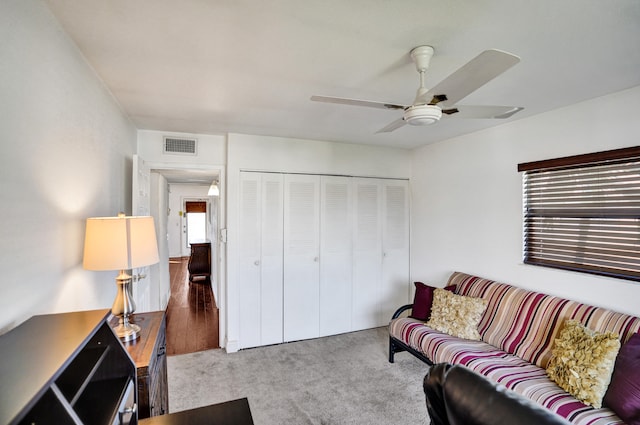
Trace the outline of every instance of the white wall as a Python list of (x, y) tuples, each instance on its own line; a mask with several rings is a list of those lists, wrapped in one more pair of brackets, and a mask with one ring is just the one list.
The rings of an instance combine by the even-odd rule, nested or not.
[[(163, 132), (148, 130), (138, 130), (137, 135), (137, 153), (144, 160), (153, 164), (161, 164), (178, 168), (200, 169), (205, 168), (224, 165), (226, 158), (226, 136), (220, 135), (209, 135), (190, 133)], [(174, 137), (195, 138), (197, 141), (197, 155), (174, 154), (170, 153), (163, 153), (163, 138), (166, 136)]]
[(220, 297), (225, 315), (219, 319), (226, 324), (219, 338), (230, 353), (238, 349), (239, 321), (239, 298), (237, 277), (238, 261), (237, 241), (236, 240), (239, 216), (239, 179), (241, 170), (266, 171), (294, 173), (331, 174), (371, 177), (402, 178), (410, 178), (411, 154), (408, 150), (350, 144), (260, 136), (228, 134), (227, 179), (227, 221), (228, 235), (227, 252), (228, 258), (227, 285)]
[(85, 220), (89, 216), (112, 216), (121, 211), (131, 213), (131, 159), (135, 149), (137, 132), (42, 1), (3, 0), (0, 4), (0, 132), (0, 222), (0, 267), (2, 274), (0, 281), (0, 334), (35, 314), (110, 307), (115, 297), (115, 273), (84, 271), (81, 266)]
[(640, 316), (640, 283), (526, 265), (522, 264), (522, 199), (521, 174), (516, 171), (519, 163), (635, 146), (640, 142), (640, 121), (637, 116), (640, 106), (640, 86), (631, 89), (576, 105), (417, 149), (413, 155), (412, 197), (412, 278), (442, 286), (451, 272), (456, 270), (491, 278), (535, 290), (610, 308)]
[(296, 139), (236, 134), (228, 134), (228, 172), (229, 178), (240, 170), (265, 171), (276, 171), (280, 172), (346, 175), (366, 177), (409, 178), (411, 174), (409, 167), (411, 154), (409, 150), (394, 148)]

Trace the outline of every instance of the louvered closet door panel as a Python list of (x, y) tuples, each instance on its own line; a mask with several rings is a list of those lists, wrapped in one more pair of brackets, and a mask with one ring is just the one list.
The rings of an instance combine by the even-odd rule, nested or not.
[(352, 289), (352, 242), (351, 229), (352, 213), (351, 178), (323, 176), (321, 180), (320, 253), (320, 335), (324, 336), (347, 332), (351, 331)]
[(381, 185), (379, 181), (374, 179), (359, 179), (353, 179), (354, 201), (353, 247), (353, 300), (352, 329), (357, 330), (380, 326), (380, 303), (382, 264), (382, 248)]
[(240, 303), (240, 348), (245, 348), (283, 342), (282, 313), (283, 281), (283, 176), (279, 174), (242, 172), (240, 180), (239, 267)]
[(284, 341), (290, 341), (318, 337), (319, 333), (319, 189), (320, 176), (305, 175), (285, 175), (284, 208), (285, 219), (284, 224)]
[(261, 266), (261, 344), (265, 345), (283, 342), (283, 229), (284, 217), (283, 188), (283, 174), (264, 174), (262, 180), (262, 213), (261, 217), (262, 229), (261, 251), (262, 255)]
[(382, 325), (388, 323), (394, 311), (400, 306), (408, 303), (410, 290), (409, 272), (409, 181), (396, 180), (384, 180), (382, 184), (383, 188), (383, 220), (382, 247), (383, 251), (381, 297), (381, 316), (378, 322)]
[(261, 269), (260, 265), (261, 257), (261, 189), (261, 175), (257, 173), (240, 173), (240, 206), (239, 229), (239, 280), (240, 304), (240, 348), (251, 347), (261, 345)]

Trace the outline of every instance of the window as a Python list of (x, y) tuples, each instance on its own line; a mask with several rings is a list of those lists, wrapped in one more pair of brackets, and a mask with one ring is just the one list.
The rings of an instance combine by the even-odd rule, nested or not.
[(524, 228), (524, 263), (640, 281), (640, 147), (635, 147), (584, 155), (520, 164), (517, 171), (523, 172)]

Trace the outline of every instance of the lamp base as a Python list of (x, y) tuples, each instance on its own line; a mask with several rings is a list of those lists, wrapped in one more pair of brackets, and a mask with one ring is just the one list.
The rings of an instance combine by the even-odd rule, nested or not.
[(119, 325), (114, 328), (114, 332), (118, 338), (124, 342), (136, 340), (140, 336), (140, 332), (141, 328), (137, 325), (129, 322), (128, 318), (120, 316), (119, 321)]
[(116, 280), (117, 288), (118, 288), (116, 298), (112, 307), (112, 315), (119, 317), (119, 325), (113, 330), (123, 342), (135, 340), (139, 337), (140, 327), (130, 322), (129, 317), (135, 310), (135, 304), (131, 292), (131, 277), (127, 274), (125, 270), (121, 270)]

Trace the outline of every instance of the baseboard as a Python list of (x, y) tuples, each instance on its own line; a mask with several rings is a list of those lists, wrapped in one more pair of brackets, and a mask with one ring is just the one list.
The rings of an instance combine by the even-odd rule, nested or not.
[(231, 341), (225, 338), (225, 344), (224, 348), (227, 353), (234, 353), (239, 351), (239, 344), (237, 340), (231, 340)]

